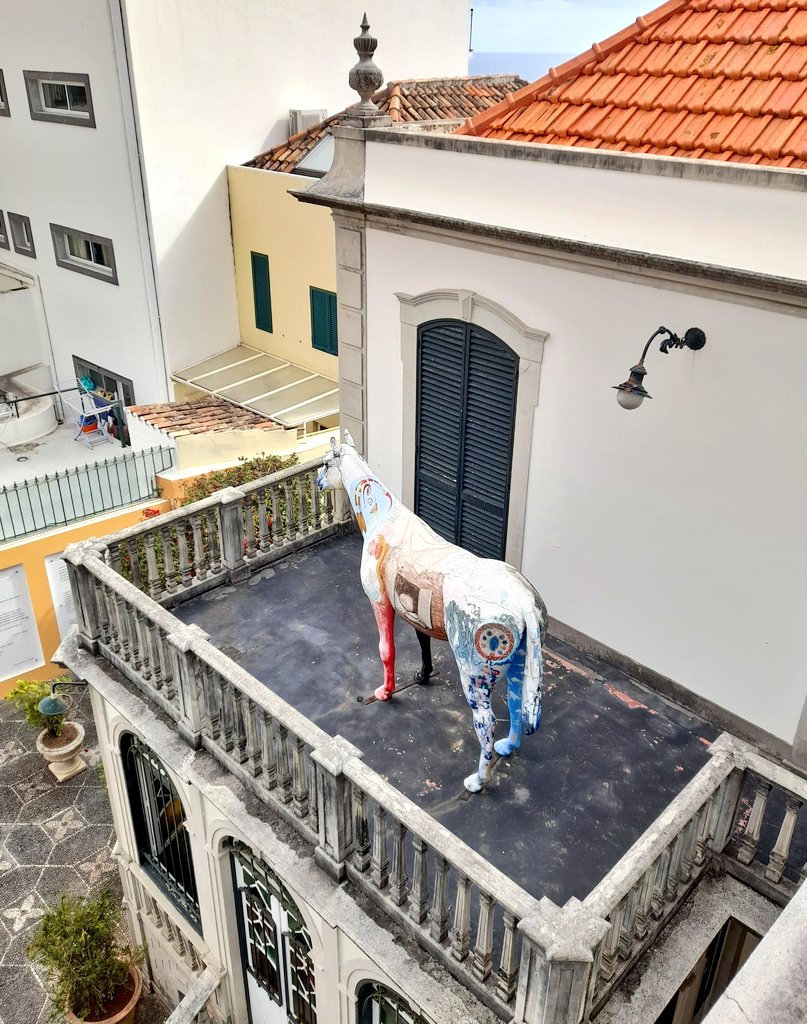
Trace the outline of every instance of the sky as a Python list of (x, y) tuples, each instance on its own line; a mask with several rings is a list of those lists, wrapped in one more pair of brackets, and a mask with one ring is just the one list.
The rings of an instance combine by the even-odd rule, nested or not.
[(474, 51), (482, 53), (556, 53), (574, 55), (632, 23), (636, 17), (658, 6), (657, 0), (535, 0), (470, 0), (474, 11), (472, 44)]

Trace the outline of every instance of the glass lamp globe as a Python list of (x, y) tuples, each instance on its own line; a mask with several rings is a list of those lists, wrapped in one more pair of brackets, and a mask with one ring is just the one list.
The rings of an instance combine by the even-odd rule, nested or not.
[(644, 395), (633, 391), (617, 389), (617, 400), (620, 406), (627, 410), (637, 409), (642, 403), (644, 399)]

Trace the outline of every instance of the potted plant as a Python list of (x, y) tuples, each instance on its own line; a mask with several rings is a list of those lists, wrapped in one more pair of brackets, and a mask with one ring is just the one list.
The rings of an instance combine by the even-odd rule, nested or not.
[(49, 763), (49, 769), (60, 783), (84, 770), (88, 766), (79, 755), (84, 743), (85, 731), (81, 723), (65, 720), (73, 701), (69, 696), (51, 693), (59, 681), (19, 680), (7, 697), (23, 712), (27, 723), (40, 730), (36, 740), (36, 747)]
[(26, 954), (44, 968), (56, 1019), (64, 1012), (67, 1021), (77, 1024), (81, 1021), (111, 1024), (132, 1024), (142, 988), (142, 975), (137, 965), (143, 960), (145, 946), (134, 950), (117, 939), (122, 908), (106, 890), (95, 898), (86, 899), (73, 895), (64, 895), (57, 906), (45, 913)]

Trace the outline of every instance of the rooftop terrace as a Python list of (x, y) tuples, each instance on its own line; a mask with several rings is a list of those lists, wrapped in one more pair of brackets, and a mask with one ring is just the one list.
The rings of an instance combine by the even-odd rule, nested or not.
[[(472, 797), (463, 789), (463, 778), (477, 764), (478, 745), (449, 644), (433, 642), (436, 675), (427, 686), (401, 688), (390, 703), (364, 703), (382, 678), (375, 621), (359, 580), (361, 540), (356, 533), (301, 550), (239, 585), (220, 587), (177, 607), (175, 615), (206, 630), (213, 644), (331, 735), (340, 734), (364, 751), (366, 763), (535, 897), (548, 896), (561, 904), (574, 895), (582, 900), (708, 759), (708, 746), (718, 733), (714, 727), (659, 698), (620, 673), (553, 639), (547, 644), (543, 726), (537, 735), (525, 738), (520, 752), (495, 764), (492, 786)], [(408, 683), (419, 664), (419, 650), (414, 631), (399, 621), (396, 634), (398, 686)], [(505, 686), (494, 696), (498, 720), (507, 722)]]

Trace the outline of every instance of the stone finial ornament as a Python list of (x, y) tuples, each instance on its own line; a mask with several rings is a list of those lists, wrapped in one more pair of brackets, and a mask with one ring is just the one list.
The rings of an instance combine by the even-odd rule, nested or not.
[[(414, 682), (426, 683), (432, 673), (430, 637), (449, 641), (455, 657), (481, 749), (477, 770), (463, 781), (467, 791), (477, 792), (490, 780), (493, 752), (506, 757), (520, 746), (522, 734), (533, 734), (540, 726), (542, 697), (542, 637), (548, 623), (545, 605), (530, 583), (517, 570), (503, 562), (480, 558), (442, 539), (421, 519), (403, 506), (376, 476), (356, 450), (348, 431), (341, 446), (333, 438), (317, 480), (320, 491), (343, 486), (364, 539), (360, 579), (372, 606), (380, 637), (379, 650), (384, 668), (384, 683), (374, 691), (374, 699), (387, 702), (395, 691), (394, 617), (396, 613), (416, 629), (423, 661)], [(507, 680), (507, 701), (510, 721), (508, 735), (494, 744), (495, 715), (490, 702), (498, 678)]]
[(354, 46), (360, 59), (351, 69), (349, 75), (349, 86), (358, 93), (362, 102), (351, 108), (351, 114), (367, 117), (380, 117), (380, 111), (371, 98), (383, 83), (383, 72), (374, 64), (373, 57), (379, 41), (369, 33), (369, 24), (365, 12), (361, 25), (362, 33), (354, 39)]

